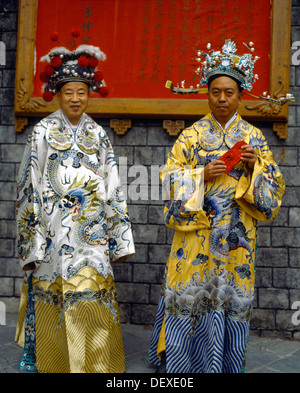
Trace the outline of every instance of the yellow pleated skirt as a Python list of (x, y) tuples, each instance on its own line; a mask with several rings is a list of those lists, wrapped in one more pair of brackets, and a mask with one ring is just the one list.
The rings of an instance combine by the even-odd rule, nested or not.
[[(37, 372), (56, 373), (123, 373), (125, 369), (125, 360), (122, 336), (114, 281), (112, 277), (104, 278), (93, 267), (84, 267), (68, 281), (59, 278), (53, 283), (38, 280), (33, 277), (34, 308), (35, 318), (35, 331), (28, 334), (35, 334), (35, 346), (36, 366)], [(26, 338), (26, 313), (28, 305), (28, 284), (25, 278), (21, 295), (19, 315), (15, 340), (24, 349)]]

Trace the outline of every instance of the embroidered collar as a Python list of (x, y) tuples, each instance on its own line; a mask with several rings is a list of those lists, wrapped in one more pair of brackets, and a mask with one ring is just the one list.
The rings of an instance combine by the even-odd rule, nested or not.
[[(79, 149), (88, 154), (92, 154), (97, 152), (100, 146), (99, 134), (101, 129), (99, 125), (85, 113), (84, 112), (77, 126), (72, 125), (63, 113), (61, 109), (57, 111), (45, 119), (46, 125), (46, 138), (51, 147), (57, 150), (63, 151), (69, 149), (74, 145), (79, 147)], [(75, 132), (73, 131), (73, 127), (76, 127)]]
[(228, 122), (224, 130), (211, 113), (210, 113), (197, 122), (193, 126), (196, 131), (198, 135), (198, 141), (201, 148), (208, 151), (218, 150), (224, 144), (229, 148), (233, 147), (234, 144), (238, 141), (243, 140), (247, 143), (249, 143), (249, 123), (243, 120), (239, 114), (230, 119), (228, 126)]
[[(224, 130), (228, 130), (226, 129), (234, 122), (238, 115), (237, 112), (232, 116), (232, 117), (226, 124), (224, 128)], [(219, 127), (223, 129), (223, 128), (220, 123), (216, 120), (215, 116), (212, 113), (212, 116), (215, 121), (219, 126)]]
[(76, 125), (72, 124), (63, 111), (61, 109), (61, 113), (64, 120), (75, 133), (80, 124), (83, 118), (83, 114), (82, 114), (80, 119), (78, 123)]

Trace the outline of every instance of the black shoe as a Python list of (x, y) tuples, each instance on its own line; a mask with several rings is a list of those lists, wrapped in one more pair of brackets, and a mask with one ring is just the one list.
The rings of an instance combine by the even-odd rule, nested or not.
[(166, 356), (165, 352), (163, 352), (161, 358), (161, 363), (157, 368), (155, 372), (156, 373), (166, 373)]

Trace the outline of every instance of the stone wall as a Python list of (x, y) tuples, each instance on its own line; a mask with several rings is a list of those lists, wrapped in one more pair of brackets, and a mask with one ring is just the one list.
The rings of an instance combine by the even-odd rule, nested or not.
[[(137, 324), (151, 325), (154, 320), (165, 264), (172, 240), (172, 231), (164, 226), (162, 215), (163, 205), (162, 200), (154, 200), (150, 189), (158, 191), (158, 179), (156, 169), (150, 165), (160, 166), (164, 164), (167, 153), (175, 141), (162, 128), (162, 121), (154, 119), (133, 119), (133, 127), (123, 136), (116, 135), (109, 127), (109, 120), (96, 120), (107, 130), (115, 151), (116, 156), (123, 161), (126, 156), (129, 172), (125, 167), (120, 167), (122, 181), (127, 190), (134, 185), (134, 181), (138, 178), (144, 192), (149, 191), (143, 200), (135, 200), (132, 195), (128, 195), (128, 206), (133, 225), (134, 236), (136, 245), (136, 255), (125, 264), (114, 264), (122, 321)], [(288, 138), (282, 141), (272, 132), (272, 125), (267, 123), (255, 124), (263, 130), (276, 160), (282, 169), (287, 187), (282, 208), (274, 222), (270, 224), (260, 224), (258, 237), (256, 289), (255, 308), (251, 326), (254, 331), (264, 335), (300, 338), (299, 328), (292, 323), (292, 317), (296, 310), (291, 310), (294, 302), (300, 301), (300, 177), (299, 173), (300, 149), (299, 127), (300, 117), (300, 65), (291, 64), (291, 91), (297, 96), (297, 103), (290, 106)], [(5, 303), (7, 312), (17, 312), (22, 281), (22, 273), (19, 267), (15, 249), (15, 237), (16, 233), (14, 211), (16, 196), (16, 176), (26, 140), (33, 126), (39, 119), (30, 118), (28, 127), (21, 133), (14, 132), (14, 113), (13, 109), (18, 1), (8, 1), (0, 0), (0, 40), (6, 45), (6, 65), (0, 65), (0, 157), (1, 163), (0, 184), (0, 301)], [(300, 0), (293, 0), (292, 43), (300, 40)], [(139, 173), (139, 165), (146, 169)], [(134, 187), (137, 193), (142, 191)]]

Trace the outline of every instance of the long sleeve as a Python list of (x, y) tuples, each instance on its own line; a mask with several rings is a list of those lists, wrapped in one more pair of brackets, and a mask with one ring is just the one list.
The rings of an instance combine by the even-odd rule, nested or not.
[(131, 224), (128, 214), (127, 205), (122, 191), (118, 173), (117, 166), (113, 150), (109, 140), (106, 135), (102, 140), (101, 145), (104, 149), (106, 181), (106, 194), (105, 211), (107, 223), (107, 229), (109, 241), (109, 253), (111, 262), (123, 261), (135, 253)]
[(271, 221), (277, 214), (281, 205), (283, 196), (285, 191), (285, 185), (282, 174), (276, 163), (264, 137), (258, 129), (254, 129), (258, 135), (260, 142), (259, 146), (255, 146), (258, 154), (258, 159), (252, 171), (248, 171), (246, 175), (241, 177), (238, 184), (235, 197), (240, 206), (249, 214), (257, 220), (266, 221)]
[(167, 162), (161, 173), (161, 179), (163, 186), (163, 192), (165, 203), (164, 211), (165, 225), (173, 229), (181, 231), (194, 231), (198, 229), (210, 227), (208, 219), (203, 209), (204, 188), (203, 167), (197, 166), (197, 162), (192, 159), (192, 150), (189, 143), (191, 136), (188, 128), (180, 136), (175, 143), (171, 151), (168, 155)]
[(37, 264), (43, 260), (45, 247), (45, 230), (43, 217), (42, 198), (42, 177), (44, 156), (43, 147), (43, 139), (39, 133), (44, 131), (42, 126), (36, 126), (29, 138), (26, 146), (21, 164), (17, 182), (17, 196), (16, 207), (17, 229), (17, 249), (22, 269), (27, 264), (34, 262)]

